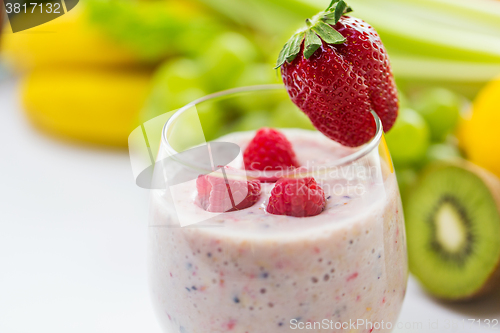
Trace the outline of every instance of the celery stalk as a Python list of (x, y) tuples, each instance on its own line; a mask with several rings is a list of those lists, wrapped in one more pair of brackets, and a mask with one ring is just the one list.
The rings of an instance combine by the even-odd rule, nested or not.
[[(455, 0), (456, 5), (441, 6), (447, 1), (439, 0), (432, 0), (437, 6), (429, 6), (430, 0), (386, 0), (374, 2), (370, 0), (352, 0), (350, 2), (355, 10), (354, 15), (364, 19), (376, 28), (380, 34), (389, 52), (395, 51), (428, 57), (433, 57), (453, 60), (487, 62), (500, 62), (500, 4), (492, 1), (487, 1), (489, 12), (485, 13), (481, 10), (470, 10), (471, 16), (464, 15), (462, 8), (459, 4), (465, 4), (460, 0)], [(495, 13), (499, 24), (489, 20), (481, 21), (480, 16), (489, 17)], [(476, 4), (479, 8), (482, 1), (478, 0)]]
[[(351, 15), (364, 19), (378, 31), (390, 55), (396, 77), (400, 81), (419, 81), (428, 84), (443, 84), (452, 87), (463, 85), (470, 92), (476, 92), (477, 88), (500, 73), (500, 1), (489, 0), (345, 0), (355, 10)], [(194, 0), (202, 3), (230, 19), (235, 23), (246, 27), (260, 35), (262, 41), (282, 45), (291, 34), (302, 24), (304, 19), (327, 7), (331, 0)]]
[[(490, 0), (358, 0), (347, 0), (348, 4), (354, 9), (352, 15), (364, 19), (378, 31), (391, 58), (394, 72), (399, 81), (418, 82), (429, 84), (443, 84), (473, 95), (481, 85), (500, 74), (500, 1)], [(329, 1), (321, 0), (296, 0), (323, 10)]]
[(493, 73), (500, 73), (500, 63), (493, 64), (487, 63), (466, 62), (435, 59), (431, 58), (415, 57), (403, 55), (393, 55), (391, 59), (393, 70), (401, 77), (416, 79), (439, 80), (448, 80), (474, 83), (475, 82), (484, 82), (489, 80)]

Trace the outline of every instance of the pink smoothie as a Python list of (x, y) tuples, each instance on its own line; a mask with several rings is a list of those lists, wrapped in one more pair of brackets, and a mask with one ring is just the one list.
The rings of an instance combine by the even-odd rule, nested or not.
[[(150, 239), (150, 279), (153, 301), (164, 331), (170, 333), (215, 333), (219, 332), (252, 333), (292, 332), (303, 329), (309, 332), (390, 332), (389, 323), (396, 321), (405, 293), (407, 277), (406, 246), (402, 208), (395, 175), (376, 151), (345, 167), (325, 168), (338, 159), (353, 153), (353, 149), (344, 147), (315, 132), (300, 130), (282, 130), (294, 146), (299, 163), (317, 172), (313, 175), (324, 190), (327, 198), (326, 208), (320, 215), (304, 218), (272, 215), (266, 212), (267, 201), (274, 184), (263, 182), (261, 200), (252, 207), (239, 211), (221, 214), (202, 223), (180, 228), (169, 201), (174, 199), (176, 209), (195, 216), (205, 213), (196, 203), (196, 189), (194, 181), (178, 185), (173, 199), (170, 192), (163, 190), (153, 190), (152, 197)], [(243, 150), (255, 133), (249, 132), (231, 134), (218, 140), (237, 143)], [(232, 165), (238, 167), (243, 163), (239, 157)]]

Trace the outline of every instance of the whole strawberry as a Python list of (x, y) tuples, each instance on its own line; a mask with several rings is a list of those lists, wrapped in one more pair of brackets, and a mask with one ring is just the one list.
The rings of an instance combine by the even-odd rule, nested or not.
[(351, 11), (344, 1), (333, 0), (327, 10), (318, 14), (311, 20), (307, 20), (308, 27), (296, 33), (285, 45), (279, 56), (277, 68), (281, 67), (281, 74), (290, 98), (310, 119), (316, 128), (328, 137), (346, 146), (357, 147), (367, 142), (375, 135), (376, 127), (371, 111), (375, 112), (381, 119), (385, 132), (393, 126), (398, 114), (398, 102), (397, 91), (386, 51), (376, 31), (362, 20), (343, 15)]

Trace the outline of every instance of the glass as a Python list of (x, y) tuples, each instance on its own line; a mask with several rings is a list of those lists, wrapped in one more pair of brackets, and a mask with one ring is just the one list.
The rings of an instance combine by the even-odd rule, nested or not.
[[(373, 112), (377, 129), (375, 137), (361, 148), (347, 148), (330, 140), (315, 130), (281, 129), (292, 144), (302, 167), (298, 169), (260, 172), (243, 169), (242, 152), (255, 132), (230, 133), (240, 124), (221, 126), (220, 119), (236, 119), (235, 115), (244, 111), (265, 114), (266, 110), (288, 109), (291, 116), (298, 111), (280, 84), (233, 89), (203, 98), (180, 109), (170, 118), (163, 129), (154, 178), (168, 185), (152, 190), (151, 196), (149, 266), (152, 300), (163, 330), (169, 333), (253, 332), (258, 333), (291, 332), (305, 328), (309, 332), (390, 332), (395, 324), (405, 295), (408, 273), (404, 219), (397, 182), (380, 121)], [(275, 180), (282, 177), (314, 177), (325, 193), (327, 204), (323, 212), (316, 216), (299, 218), (266, 213), (266, 205)], [(196, 180), (199, 174), (210, 174), (214, 177), (222, 177), (226, 180), (261, 179), (262, 192), (260, 201), (246, 209), (221, 213), (208, 213), (197, 202)], [(207, 145), (203, 132), (223, 137)], [(257, 122), (244, 130), (256, 130), (265, 124)], [(302, 127), (308, 126), (306, 118), (293, 124)], [(229, 165), (235, 169), (220, 169), (218, 165)]]

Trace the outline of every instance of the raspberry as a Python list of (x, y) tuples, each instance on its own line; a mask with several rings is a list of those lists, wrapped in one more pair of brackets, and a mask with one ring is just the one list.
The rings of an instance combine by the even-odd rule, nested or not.
[(305, 217), (314, 216), (320, 214), (325, 207), (326, 203), (325, 195), (323, 189), (318, 185), (313, 177), (306, 177), (304, 178), (282, 178), (278, 180), (271, 192), (271, 196), (267, 208), (267, 212), (277, 215), (284, 215), (298, 217)]
[[(200, 175), (196, 182), (197, 190), (198, 194), (197, 198), (198, 202), (206, 211), (219, 213), (240, 210), (250, 207), (259, 200), (261, 192), (260, 180), (252, 180), (248, 181), (229, 178), (221, 174), (220, 176), (210, 175)], [(232, 168), (226, 166), (223, 170), (231, 170)]]
[(299, 167), (299, 166), (291, 144), (285, 136), (284, 134), (275, 129), (267, 128), (263, 128), (258, 130), (255, 136), (245, 149), (243, 157), (246, 170), (280, 170)]

